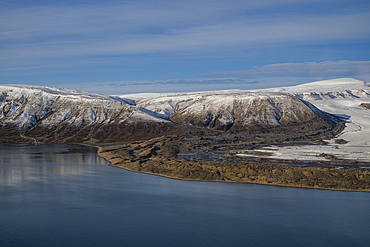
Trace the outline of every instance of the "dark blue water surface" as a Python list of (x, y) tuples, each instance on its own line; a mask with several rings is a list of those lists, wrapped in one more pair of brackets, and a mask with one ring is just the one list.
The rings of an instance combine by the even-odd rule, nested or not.
[(321, 190), (286, 188), (248, 184), (201, 182), (180, 181), (161, 177), (130, 172), (117, 168), (107, 166), (107, 162), (98, 156), (94, 149), (80, 146), (54, 145), (40, 146), (0, 145), (0, 246), (370, 246), (370, 193), (327, 191)]

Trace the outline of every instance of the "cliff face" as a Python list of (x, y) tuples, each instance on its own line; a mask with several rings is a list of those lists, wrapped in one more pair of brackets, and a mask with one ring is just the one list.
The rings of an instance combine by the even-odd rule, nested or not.
[(205, 127), (223, 130), (252, 130), (264, 128), (269, 128), (296, 123), (301, 123), (306, 122), (318, 115), (316, 109), (312, 109), (294, 96), (283, 94), (275, 94), (247, 93), (242, 95), (230, 95), (222, 97), (215, 95), (207, 96), (195, 102), (191, 105), (175, 112), (170, 118), (175, 122), (194, 125), (200, 127)]
[(322, 112), (307, 102), (301, 100), (295, 96), (282, 93), (266, 93), (244, 92), (242, 93), (216, 94), (203, 95), (195, 94), (155, 98), (138, 101), (138, 105), (167, 116), (174, 122), (182, 124), (219, 130), (232, 130), (239, 131), (248, 130), (265, 129), (308, 122), (316, 117), (326, 118), (329, 122), (335, 119), (327, 114)]
[(16, 139), (22, 135), (43, 142), (83, 142), (88, 140), (92, 141), (101, 142), (117, 141), (135, 138), (137, 139), (157, 136), (159, 134), (164, 131), (169, 131), (174, 124), (167, 120), (162, 118), (156, 114), (132, 105), (115, 100), (107, 96), (90, 94), (72, 90), (36, 87), (0, 86), (0, 131), (10, 139)]
[(240, 131), (250, 131), (308, 123), (319, 117), (325, 124), (334, 125), (338, 119), (331, 115), (323, 112), (294, 96), (282, 93), (251, 93), (199, 94), (165, 97), (143, 100), (137, 102), (130, 100), (125, 101), (118, 98), (96, 94), (91, 94), (73, 90), (58, 88), (26, 86), (0, 86), (0, 130), (2, 142), (9, 141), (22, 142), (26, 140), (36, 142), (88, 142), (92, 143), (115, 142), (130, 140), (142, 140), (164, 135), (179, 134), (189, 131), (205, 130)]

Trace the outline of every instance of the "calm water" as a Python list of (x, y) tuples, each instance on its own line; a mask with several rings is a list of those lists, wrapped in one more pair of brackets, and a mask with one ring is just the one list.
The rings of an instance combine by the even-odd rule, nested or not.
[(4, 145), (0, 147), (0, 246), (246, 246), (370, 246), (370, 193), (322, 191), (244, 184), (179, 181), (155, 176), (129, 172), (118, 168), (108, 167), (106, 162), (95, 154), (94, 150), (86, 147), (61, 145), (35, 146)]

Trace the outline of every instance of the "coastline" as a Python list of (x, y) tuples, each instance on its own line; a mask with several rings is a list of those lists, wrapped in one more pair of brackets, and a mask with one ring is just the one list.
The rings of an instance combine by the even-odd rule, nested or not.
[[(349, 191), (370, 191), (370, 152), (367, 137), (369, 133), (368, 108), (370, 94), (366, 89), (367, 83), (349, 80), (350, 86), (358, 89), (342, 92), (348, 83), (348, 79), (327, 81), (328, 87), (324, 90), (321, 86), (322, 82), (315, 82), (289, 88), (279, 88), (266, 95), (261, 92), (211, 93), (197, 93), (181, 95), (174, 95), (169, 98), (149, 98), (134, 106), (120, 100), (78, 92), (77, 96), (66, 88), (54, 93), (42, 87), (34, 87), (30, 88), (5, 86), (6, 98), (3, 103), (3, 117), (0, 126), (0, 143), (24, 143), (36, 145), (54, 143), (77, 144), (97, 148), (97, 153), (108, 161), (110, 165), (128, 170), (183, 180), (250, 183), (282, 186)], [(46, 95), (47, 98), (35, 96), (39, 91)], [(47, 100), (54, 103), (49, 108)], [(45, 102), (37, 107), (39, 101)], [(38, 115), (42, 111), (47, 115)], [(56, 95), (59, 99), (54, 102)], [(24, 94), (28, 100), (24, 101)]]
[(310, 189), (319, 189), (341, 191), (364, 192), (370, 192), (370, 170), (348, 169), (341, 169), (321, 167), (301, 167), (285, 164), (250, 161), (200, 161), (180, 159), (174, 157), (170, 157), (161, 153), (161, 146), (164, 146), (159, 137), (154, 140), (144, 141), (137, 143), (98, 147), (98, 155), (102, 157), (108, 161), (110, 166), (124, 169), (129, 171), (161, 176), (174, 179), (192, 181), (225, 182), (248, 183)]
[[(75, 145), (93, 148), (95, 152), (109, 163), (108, 166), (124, 169), (131, 172), (136, 172), (153, 175), (174, 179), (188, 181), (212, 182), (244, 183), (308, 189), (314, 189), (338, 191), (359, 192), (370, 192), (370, 169), (366, 170), (353, 169), (349, 168), (344, 169), (328, 168), (321, 162), (319, 167), (305, 167), (293, 166), (297, 161), (292, 160), (290, 165), (288, 160), (269, 162), (268, 159), (262, 161), (258, 159), (233, 161), (201, 161), (181, 159), (164, 155), (160, 152), (161, 141), (165, 141), (173, 137), (161, 137), (150, 140), (131, 143), (92, 144), (86, 143), (60, 143), (66, 145)], [(356, 164), (357, 168), (363, 163), (347, 163), (347, 167)], [(135, 149), (136, 156), (130, 149)], [(333, 162), (327, 161), (329, 165)], [(142, 145), (143, 149), (137, 146)], [(370, 168), (369, 164), (364, 165)]]

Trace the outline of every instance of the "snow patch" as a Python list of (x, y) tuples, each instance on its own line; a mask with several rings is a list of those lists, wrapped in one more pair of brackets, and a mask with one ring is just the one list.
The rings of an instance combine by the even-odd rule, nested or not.
[(28, 119), (28, 110), (26, 109), (23, 113), (20, 121), (18, 125), (18, 126), (23, 127), (27, 121)]

